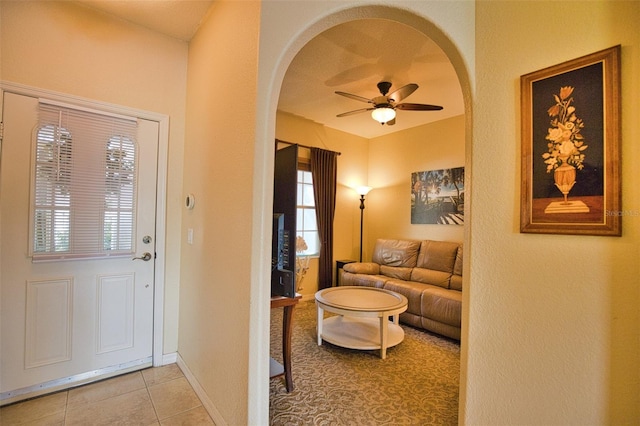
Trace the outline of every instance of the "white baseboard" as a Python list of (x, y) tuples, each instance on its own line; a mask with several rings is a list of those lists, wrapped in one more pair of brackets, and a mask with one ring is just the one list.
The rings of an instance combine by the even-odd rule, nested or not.
[(173, 352), (175, 353), (163, 354), (162, 357), (162, 365), (166, 365), (170, 364), (177, 363), (177, 359), (178, 357), (177, 352)]
[(214, 422), (218, 426), (227, 426), (226, 422), (195, 377), (189, 369), (180, 355), (176, 353), (176, 363), (181, 370), (201, 401), (204, 407)]

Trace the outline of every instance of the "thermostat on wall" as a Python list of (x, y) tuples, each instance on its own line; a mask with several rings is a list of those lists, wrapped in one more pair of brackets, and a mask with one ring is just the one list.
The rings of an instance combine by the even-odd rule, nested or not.
[(195, 202), (195, 198), (193, 194), (189, 194), (186, 196), (185, 203), (185, 207), (190, 210), (194, 208)]

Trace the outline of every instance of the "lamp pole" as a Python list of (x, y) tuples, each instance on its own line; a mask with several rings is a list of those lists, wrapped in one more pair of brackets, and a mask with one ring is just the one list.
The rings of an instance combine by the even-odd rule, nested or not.
[(360, 244), (359, 261), (362, 262), (363, 236), (363, 215), (365, 207), (364, 203), (365, 199), (365, 195), (364, 194), (360, 194)]
[(355, 188), (356, 192), (360, 195), (360, 240), (359, 257), (359, 261), (362, 262), (363, 242), (363, 216), (365, 207), (364, 203), (365, 201), (365, 197), (372, 188), (366, 186), (363, 186)]

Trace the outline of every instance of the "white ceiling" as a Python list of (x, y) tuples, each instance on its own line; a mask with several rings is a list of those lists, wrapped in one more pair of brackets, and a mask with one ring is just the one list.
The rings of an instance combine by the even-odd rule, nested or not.
[(157, 32), (188, 42), (194, 35), (212, 3), (212, 0), (76, 0), (76, 2), (112, 15)]
[[(432, 40), (410, 27), (393, 21), (377, 19), (365, 19), (338, 25), (322, 33), (305, 45), (292, 62), (285, 76), (278, 105), (280, 110), (292, 113), (349, 133), (371, 138), (454, 116), (464, 114), (464, 107), (461, 89), (453, 67), (445, 54)], [(409, 83), (416, 83), (420, 87), (403, 102), (442, 105), (443, 111), (397, 111), (396, 124), (392, 126), (382, 125), (373, 120), (369, 112), (337, 118), (337, 114), (368, 107), (366, 103), (337, 95), (334, 91), (341, 91), (372, 99), (380, 94), (376, 86), (379, 81), (388, 81), (392, 83), (391, 92)]]
[[(464, 108), (461, 88), (452, 65), (442, 50), (431, 40), (414, 29), (393, 21), (378, 19), (364, 19), (335, 26), (314, 38), (294, 58), (285, 76), (278, 105), (279, 110), (300, 116), (335, 129), (367, 138), (371, 138), (463, 114)], [(184, 41), (192, 38), (213, 1), (205, 0), (78, 0), (78, 2), (150, 29)], [(376, 84), (381, 81), (392, 82), (391, 92), (409, 83), (416, 83), (420, 87), (403, 101), (444, 106), (443, 111), (398, 111), (395, 126), (381, 125), (373, 120), (368, 112), (337, 118), (337, 114), (371, 106), (365, 103), (335, 94), (336, 90), (372, 99), (379, 94)]]

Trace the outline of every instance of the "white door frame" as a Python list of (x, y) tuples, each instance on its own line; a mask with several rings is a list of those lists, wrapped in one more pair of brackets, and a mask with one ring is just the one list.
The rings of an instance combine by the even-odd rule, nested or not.
[(165, 271), (166, 257), (166, 197), (168, 160), (169, 116), (167, 115), (108, 103), (32, 87), (12, 82), (0, 81), (0, 115), (2, 111), (4, 92), (8, 92), (37, 98), (42, 97), (57, 101), (93, 109), (97, 107), (101, 110), (118, 114), (133, 116), (146, 120), (158, 122), (159, 126), (158, 154), (157, 163), (156, 231), (156, 249), (153, 312), (153, 339), (152, 358), (153, 366), (163, 366), (164, 300)]

